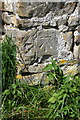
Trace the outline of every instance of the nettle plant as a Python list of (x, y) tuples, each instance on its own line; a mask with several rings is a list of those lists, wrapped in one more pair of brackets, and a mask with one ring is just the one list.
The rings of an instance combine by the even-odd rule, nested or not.
[(46, 118), (48, 118), (52, 120), (74, 120), (72, 119), (76, 120), (80, 120), (80, 76), (66, 76), (64, 75), (62, 70), (61, 70), (60, 66), (57, 65), (57, 61), (56, 61), (52, 59), (51, 64), (48, 64), (44, 69), (47, 73), (48, 80), (51, 82), (51, 80), (55, 81), (53, 82), (56, 87), (55, 86), (55, 90), (53, 90), (52, 95), (48, 102), (49, 102), (49, 106), (48, 107), (49, 111), (47, 115), (46, 114)]

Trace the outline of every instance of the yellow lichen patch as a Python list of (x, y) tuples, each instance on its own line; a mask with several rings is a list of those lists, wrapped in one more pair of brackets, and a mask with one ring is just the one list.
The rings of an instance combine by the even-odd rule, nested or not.
[(59, 62), (60, 65), (67, 63), (67, 60), (61, 59)]
[(29, 85), (37, 85), (39, 83), (36, 81), (31, 82), (33, 83), (29, 83)]
[(75, 16), (71, 17), (70, 16), (69, 20), (74, 20), (75, 18)]
[(75, 70), (70, 70), (65, 73), (65, 74), (69, 73), (73, 73), (74, 71)]
[(68, 69), (64, 74), (72, 75), (76, 75), (78, 73), (77, 66), (75, 65), (71, 66), (70, 65)]
[(18, 74), (16, 76), (17, 79), (22, 79), (22, 75)]

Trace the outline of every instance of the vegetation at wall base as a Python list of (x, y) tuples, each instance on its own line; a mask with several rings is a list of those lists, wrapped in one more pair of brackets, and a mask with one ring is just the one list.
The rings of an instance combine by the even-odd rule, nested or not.
[[(3, 51), (2, 49), (2, 60), (3, 58), (2, 65), (2, 69), (3, 67), (2, 74), (3, 82), (2, 105), (2, 109), (1, 107), (2, 112), (1, 116), (1, 120), (36, 120), (40, 119), (47, 120), (45, 119), (52, 120), (80, 120), (80, 75), (72, 76), (71, 75), (65, 76), (59, 65), (56, 63), (58, 62), (52, 59), (51, 62), (51, 64), (49, 64), (42, 70), (46, 72), (48, 81), (49, 81), (48, 84), (43, 86), (39, 85), (34, 85), (32, 86), (26, 83), (22, 82), (15, 78), (16, 70), (16, 45), (12, 43), (12, 38), (6, 37), (6, 42), (5, 40), (2, 44)], [(7, 66), (8, 64), (8, 68)]]
[(12, 38), (13, 37), (10, 37), (6, 36), (4, 41), (2, 43), (2, 89), (3, 91), (9, 87), (9, 85), (10, 85), (15, 82), (16, 68), (16, 46)]

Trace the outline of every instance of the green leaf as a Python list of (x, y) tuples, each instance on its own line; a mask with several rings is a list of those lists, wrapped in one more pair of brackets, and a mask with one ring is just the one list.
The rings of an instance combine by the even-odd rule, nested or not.
[(7, 94), (6, 95), (10, 94), (10, 89), (9, 91), (8, 89), (4, 91), (3, 94), (3, 95)]
[(48, 64), (48, 66), (47, 64), (45, 68), (43, 68), (43, 71), (47, 71), (52, 70), (53, 67), (52, 64)]
[(51, 62), (52, 64), (56, 64), (57, 62), (57, 60), (53, 60), (53, 59), (52, 57)]
[(12, 84), (12, 88), (14, 89), (18, 86), (16, 84)]
[(57, 71), (58, 70), (58, 66), (55, 64), (53, 64), (54, 70)]
[(57, 101), (57, 97), (56, 99), (54, 96), (50, 98), (48, 102), (53, 103), (55, 103)]
[(17, 90), (18, 96), (20, 96), (21, 98), (22, 94), (21, 91)]
[(16, 92), (16, 90), (13, 90), (12, 94), (14, 95)]
[(15, 100), (12, 104), (12, 108), (13, 107), (16, 105), (16, 101)]
[(49, 73), (47, 76), (48, 78), (48, 80), (52, 80), (53, 79), (53, 75)]

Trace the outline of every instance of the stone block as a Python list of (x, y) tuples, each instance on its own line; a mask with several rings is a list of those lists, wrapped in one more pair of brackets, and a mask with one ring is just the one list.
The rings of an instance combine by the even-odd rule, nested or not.
[[(18, 7), (17, 11), (18, 15), (24, 17), (28, 17), (29, 18), (34, 17), (40, 15), (41, 12), (45, 6), (45, 3), (35, 3), (35, 2), (31, 4), (32, 3), (22, 2), (18, 2), (17, 5), (17, 9)], [(43, 14), (45, 14), (44, 12)]]
[(36, 63), (34, 62), (39, 62), (48, 60), (51, 56), (56, 57), (57, 57), (58, 53), (57, 48), (58, 43), (58, 39), (57, 37), (58, 31), (54, 29), (43, 29), (41, 30), (37, 30), (39, 31), (34, 30), (30, 30), (26, 32), (25, 36), (22, 42), (23, 43), (22, 48), (23, 52), (24, 50), (23, 54), (24, 58), (25, 61), (30, 63), (31, 64)]
[(36, 41), (37, 41), (36, 46), (37, 55), (40, 60), (41, 56), (43, 60), (47, 60), (46, 59), (51, 56), (56, 57), (57, 57), (58, 53), (57, 48), (58, 44), (58, 40), (57, 35), (59, 34), (58, 31), (59, 30), (51, 29), (43, 29), (37, 32), (37, 36)]
[(75, 59), (79, 59), (80, 57), (80, 45), (77, 46), (75, 43), (74, 48), (74, 57)]
[(78, 32), (79, 30), (78, 28), (78, 30), (74, 32), (74, 41), (78, 47), (79, 43), (80, 45), (80, 32)]
[(60, 17), (58, 20), (58, 26), (62, 25), (66, 25), (67, 23), (68, 14), (65, 14), (61, 16)]
[(12, 2), (4, 2), (3, 5), (3, 10), (6, 11), (10, 12), (14, 12), (15, 8), (14, 3)]
[(58, 27), (60, 32), (64, 32), (68, 31), (68, 26), (62, 25), (61, 25)]
[(32, 27), (33, 23), (29, 20), (25, 19), (20, 19), (20, 18), (16, 20), (16, 24), (17, 22), (16, 26), (20, 29), (27, 29), (31, 27)]
[(72, 32), (69, 32), (63, 33), (61, 31), (58, 37), (58, 58), (72, 59), (73, 57), (73, 55), (71, 51), (70, 50), (72, 46), (73, 41), (72, 36)]
[(68, 25), (71, 26), (75, 26), (79, 24), (80, 17), (78, 11), (78, 7), (77, 7), (74, 12), (74, 13), (71, 14), (68, 21)]
[(74, 75), (78, 74), (78, 64), (75, 64), (71, 66), (67, 66), (66, 70), (64, 70), (64, 74), (67, 75)]

